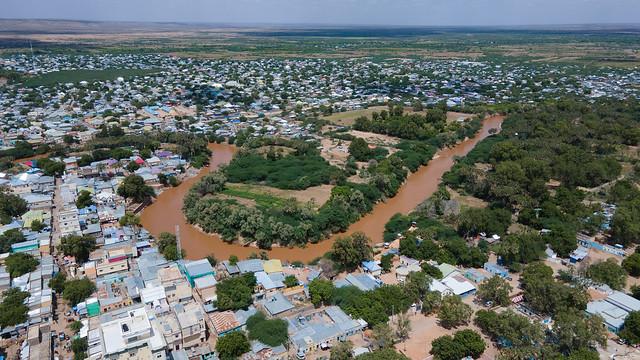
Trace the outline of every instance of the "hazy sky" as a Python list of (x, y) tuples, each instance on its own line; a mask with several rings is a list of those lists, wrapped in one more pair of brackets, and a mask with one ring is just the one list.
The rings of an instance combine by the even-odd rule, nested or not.
[(0, 18), (51, 18), (94, 20), (146, 21), (204, 22), (213, 23), (330, 24), (411, 25), (521, 25), (554, 24), (617, 23), (640, 23), (640, 0), (0, 0)]

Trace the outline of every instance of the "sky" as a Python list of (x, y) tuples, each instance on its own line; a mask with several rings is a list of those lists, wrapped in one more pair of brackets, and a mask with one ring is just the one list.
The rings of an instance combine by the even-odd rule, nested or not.
[(468, 25), (526, 25), (640, 23), (640, 0), (1, 0), (0, 18), (34, 18), (115, 21), (188, 22), (227, 24), (296, 24), (341, 25), (420, 25), (427, 26)]

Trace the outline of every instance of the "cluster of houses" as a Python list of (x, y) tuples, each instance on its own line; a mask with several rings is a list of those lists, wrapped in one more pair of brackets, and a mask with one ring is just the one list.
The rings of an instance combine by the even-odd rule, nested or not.
[(512, 63), (495, 61), (484, 62), (456, 60), (423, 60), (413, 59), (376, 61), (368, 59), (329, 60), (325, 59), (265, 59), (246, 61), (177, 58), (158, 55), (104, 55), (90, 56), (41, 55), (34, 58), (18, 55), (0, 59), (0, 68), (36, 75), (62, 70), (93, 69), (163, 69), (156, 73), (126, 79), (122, 77), (93, 83), (86, 81), (29, 88), (11, 85), (0, 91), (0, 115), (5, 129), (0, 136), (0, 146), (9, 147), (20, 138), (33, 144), (58, 142), (69, 133), (81, 141), (90, 138), (102, 124), (126, 124), (125, 130), (138, 132), (155, 129), (170, 131), (214, 132), (221, 136), (232, 136), (240, 129), (250, 127), (265, 133), (279, 133), (292, 136), (302, 136), (307, 129), (290, 120), (304, 114), (334, 112), (359, 109), (392, 101), (412, 105), (418, 98), (426, 105), (444, 101), (451, 107), (477, 102), (496, 103), (507, 101), (531, 102), (566, 94), (588, 97), (610, 96), (617, 97), (639, 96), (638, 89), (632, 85), (640, 81), (640, 73), (633, 69), (620, 69), (594, 74), (574, 65)]

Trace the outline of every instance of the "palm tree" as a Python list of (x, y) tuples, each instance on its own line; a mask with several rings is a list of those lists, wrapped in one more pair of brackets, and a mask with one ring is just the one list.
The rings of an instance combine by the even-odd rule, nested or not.
[(411, 330), (411, 324), (408, 313), (404, 312), (397, 315), (395, 317), (393, 324), (395, 328), (395, 333), (397, 337), (403, 344), (408, 337)]

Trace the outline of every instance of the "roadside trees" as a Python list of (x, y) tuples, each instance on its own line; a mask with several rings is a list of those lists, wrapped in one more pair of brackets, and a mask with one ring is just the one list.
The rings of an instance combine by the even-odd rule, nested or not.
[(489, 279), (485, 280), (478, 286), (477, 297), (485, 302), (490, 301), (497, 305), (504, 306), (508, 305), (510, 303), (509, 294), (512, 288), (508, 282), (501, 277), (497, 276), (494, 276)]
[(76, 279), (65, 282), (63, 293), (63, 299), (67, 300), (70, 304), (74, 306), (79, 303), (83, 301), (96, 291), (96, 287), (94, 283), (90, 280), (86, 278)]
[(467, 324), (473, 312), (470, 306), (462, 302), (461, 297), (454, 295), (450, 295), (443, 298), (438, 314), (438, 318), (440, 322), (440, 325), (448, 329)]

